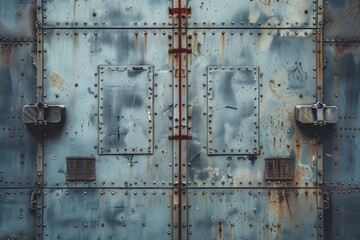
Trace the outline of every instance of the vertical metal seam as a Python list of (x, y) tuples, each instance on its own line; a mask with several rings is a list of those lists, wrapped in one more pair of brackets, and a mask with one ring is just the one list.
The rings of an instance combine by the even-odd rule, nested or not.
[[(36, 167), (37, 188), (35, 194), (37, 194), (36, 201), (37, 199), (36, 208), (36, 239), (43, 239), (43, 225), (44, 221), (43, 214), (43, 158), (44, 148), (43, 150), (44, 140), (42, 134), (38, 134), (37, 139)], [(43, 12), (42, 4), (42, 0), (37, 0), (36, 3), (36, 52), (36, 60), (37, 62), (36, 67), (37, 75), (36, 73), (37, 83), (37, 101), (38, 103), (43, 101), (43, 39), (43, 31), (42, 27), (43, 21), (43, 17), (42, 10)]]
[[(315, 38), (316, 42), (316, 72), (317, 75), (316, 80), (316, 98), (317, 102), (324, 102), (324, 95), (323, 88), (324, 90), (323, 67), (323, 0), (318, 0), (317, 5), (317, 25)], [(318, 227), (317, 230), (317, 234), (318, 238), (323, 239), (324, 237), (324, 229), (323, 198), (324, 189), (323, 178), (323, 143), (321, 135), (315, 137), (317, 147), (316, 154), (317, 159), (316, 163), (317, 183), (317, 212), (318, 210), (317, 223)], [(319, 145), (319, 139), (321, 142)]]

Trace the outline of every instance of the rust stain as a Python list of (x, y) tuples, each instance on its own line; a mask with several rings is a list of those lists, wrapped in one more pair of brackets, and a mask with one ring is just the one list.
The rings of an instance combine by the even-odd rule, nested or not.
[(286, 203), (290, 218), (292, 218), (292, 213), (288, 198), (288, 194), (286, 193), (285, 192), (285, 197)]
[(352, 52), (353, 48), (352, 46), (348, 45), (338, 45), (336, 46), (335, 47), (335, 57), (339, 57), (348, 52)]
[(194, 34), (193, 43), (193, 48), (194, 50), (192, 51), (196, 53), (196, 55), (199, 54), (199, 50), (198, 35), (196, 34)]
[(136, 32), (135, 35), (135, 63), (137, 63), (138, 48), (138, 32)]
[(224, 61), (225, 47), (225, 32), (222, 32), (222, 65), (224, 65)]
[(148, 34), (145, 30), (144, 35), (144, 53), (147, 54), (147, 44), (148, 40), (147, 39)]
[(322, 99), (323, 97), (323, 58), (322, 54), (323, 50), (323, 41), (322, 43), (323, 36), (322, 31), (320, 31), (318, 32), (317, 41), (317, 52), (316, 56), (317, 64), (317, 94), (319, 99)]
[(12, 55), (13, 49), (14, 48), (8, 47), (4, 47), (3, 45), (1, 53), (1, 57), (2, 63), (6, 65), (7, 66), (11, 65), (13, 58), (12, 60), (13, 53)]
[(222, 236), (222, 224), (220, 221), (218, 224), (218, 240), (222, 240), (223, 239)]
[(61, 78), (61, 76), (56, 73), (51, 73), (50, 76), (50, 82), (52, 86), (53, 87), (59, 89), (61, 91), (66, 92), (70, 92), (68, 86), (66, 84), (65, 80)]
[(280, 193), (278, 195), (278, 219), (279, 219), (278, 223), (282, 223), (283, 222), (284, 214), (284, 209), (283, 204), (284, 200), (284, 196), (282, 192), (282, 190), (280, 190)]

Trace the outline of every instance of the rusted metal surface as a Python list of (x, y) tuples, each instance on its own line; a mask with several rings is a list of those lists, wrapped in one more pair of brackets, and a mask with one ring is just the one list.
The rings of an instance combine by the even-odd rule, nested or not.
[(235, 189), (231, 190), (227, 189), (195, 189), (189, 191), (188, 195), (189, 213), (188, 220), (189, 228), (188, 239), (284, 239), (288, 239), (291, 235), (291, 239), (317, 239), (317, 218), (316, 214), (309, 214), (310, 211), (316, 211), (317, 207), (317, 192), (313, 189), (284, 190), (248, 189)]
[(292, 158), (287, 158), (283, 157), (281, 158), (266, 158), (265, 161), (265, 180), (269, 180), (288, 181), (292, 181), (294, 178), (294, 159)]
[[(0, 162), (0, 209), (6, 209), (0, 220), (0, 238), (45, 239), (331, 239), (357, 238), (359, 234), (354, 229), (358, 208), (352, 198), (358, 191), (358, 106), (358, 30), (352, 30), (358, 21), (359, 4), (355, 0), (341, 1), (285, 0), (220, 1), (150, 0), (145, 1), (115, 0), (56, 0), (18, 1), (2, 0), (0, 4), (0, 72), (3, 77), (0, 122), (3, 128), (1, 145), (5, 160)], [(21, 122), (23, 106), (39, 102), (66, 107), (65, 123), (50, 130), (31, 130)], [(311, 106), (318, 102), (338, 107), (339, 118), (335, 126), (307, 128), (296, 121), (295, 106)], [(22, 205), (27, 225), (17, 224), (17, 207)], [(75, 169), (84, 167), (86, 177), (77, 178)], [(76, 165), (73, 160), (84, 158), (91, 159), (90, 163)], [(11, 215), (12, 223), (4, 222)]]
[(190, 27), (201, 28), (278, 28), (316, 28), (316, 15), (317, 1), (307, 0), (298, 0), (288, 1), (284, 0), (274, 1), (269, 0), (245, 1), (230, 0), (225, 2), (213, 1), (209, 2), (199, 1), (190, 2), (192, 11), (189, 23)]
[[(224, 29), (197, 29), (187, 32), (193, 38), (193, 53), (190, 59), (189, 72), (189, 78), (188, 101), (192, 103), (188, 110), (191, 116), (189, 120), (190, 132), (193, 138), (189, 145), (189, 153), (188, 157), (189, 169), (188, 174), (189, 180), (195, 187), (234, 187), (273, 186), (264, 180), (265, 157), (295, 157), (295, 180), (289, 185), (301, 187), (316, 186), (316, 166), (317, 144), (312, 134), (304, 134), (295, 120), (295, 105), (303, 103), (316, 102), (316, 60), (314, 50), (316, 48), (315, 33), (311, 30), (240, 29), (236, 30)], [(244, 106), (243, 102), (253, 103), (241, 108), (242, 111), (253, 113), (251, 117), (255, 119), (248, 130), (240, 132), (250, 139), (257, 149), (246, 152), (245, 147), (243, 152), (239, 153), (237, 149), (227, 149), (225, 155), (209, 156), (207, 147), (209, 138), (207, 132), (213, 130), (205, 127), (211, 127), (212, 123), (208, 123), (211, 112), (204, 109), (212, 91), (221, 91), (217, 88), (209, 91), (212, 86), (208, 84), (208, 66), (219, 65), (223, 62), (224, 58), (224, 68), (239, 66), (258, 66), (258, 83), (249, 91), (239, 87), (243, 92), (236, 92), (237, 88), (226, 85), (223, 95), (231, 104), (223, 103), (219, 108), (229, 105), (236, 108)], [(219, 124), (223, 121), (233, 121), (234, 126), (242, 120), (231, 115), (214, 124)], [(223, 35), (225, 42), (224, 53), (221, 46)], [(223, 122), (222, 130), (226, 133), (226, 124)], [(235, 102), (236, 98), (240, 99), (239, 103)], [(229, 113), (236, 110), (228, 109)], [(248, 121), (246, 114), (243, 118)], [(229, 153), (236, 154), (233, 157)], [(243, 104), (238, 106), (232, 104)]]

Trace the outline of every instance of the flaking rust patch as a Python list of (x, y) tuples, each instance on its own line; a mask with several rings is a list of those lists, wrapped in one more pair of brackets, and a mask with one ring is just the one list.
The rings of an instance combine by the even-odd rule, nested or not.
[(50, 80), (52, 87), (56, 88), (63, 92), (67, 94), (70, 93), (70, 90), (66, 83), (66, 82), (61, 76), (56, 73), (52, 72), (50, 76)]

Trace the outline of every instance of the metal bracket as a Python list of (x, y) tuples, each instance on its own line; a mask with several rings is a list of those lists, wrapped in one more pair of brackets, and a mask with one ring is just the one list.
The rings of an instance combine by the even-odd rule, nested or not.
[(65, 106), (63, 105), (51, 105), (45, 104), (40, 102), (40, 103), (29, 105), (25, 105), (23, 108), (23, 114), (22, 118), (24, 123), (28, 124), (32, 124), (37, 126), (41, 126), (51, 124), (59, 124), (63, 122), (65, 117)]
[(317, 104), (309, 105), (297, 105), (295, 108), (295, 115), (296, 121), (297, 121), (304, 124), (311, 124), (319, 126), (322, 126), (328, 124), (333, 124), (337, 122), (338, 118), (338, 108), (335, 106), (327, 106), (320, 102), (315, 103)]
[(35, 189), (31, 192), (30, 199), (29, 210), (32, 211), (34, 211), (38, 209), (38, 208), (41, 208), (41, 206), (39, 207), (37, 204), (37, 196), (39, 195), (39, 191), (36, 189)]
[(172, 15), (178, 14), (179, 15), (187, 15), (191, 14), (191, 8), (169, 8), (169, 14)]
[(190, 48), (176, 48), (172, 49), (169, 49), (169, 53), (171, 54), (184, 53), (192, 53), (192, 49)]
[(191, 140), (192, 138), (192, 136), (190, 135), (171, 135), (173, 136), (169, 136), (169, 140)]
[(323, 194), (323, 209), (326, 210), (330, 208), (330, 192), (329, 194), (328, 190), (324, 189)]

